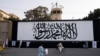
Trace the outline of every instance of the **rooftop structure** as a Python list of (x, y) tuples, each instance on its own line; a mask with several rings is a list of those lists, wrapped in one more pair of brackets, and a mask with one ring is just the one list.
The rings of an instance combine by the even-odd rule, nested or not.
[(51, 15), (50, 13), (51, 17), (51, 20), (61, 20), (62, 10), (62, 6), (57, 4), (56, 2), (55, 6), (54, 4), (51, 10)]

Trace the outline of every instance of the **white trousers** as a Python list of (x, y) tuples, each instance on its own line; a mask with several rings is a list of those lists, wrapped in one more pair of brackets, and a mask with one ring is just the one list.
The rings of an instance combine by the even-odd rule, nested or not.
[(62, 47), (58, 47), (60, 53), (61, 51), (62, 53), (63, 48)]

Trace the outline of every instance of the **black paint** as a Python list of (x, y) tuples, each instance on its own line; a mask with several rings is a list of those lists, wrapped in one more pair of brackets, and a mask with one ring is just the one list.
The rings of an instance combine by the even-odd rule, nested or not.
[[(37, 40), (45, 39), (43, 40), (48, 39), (52, 39), (50, 40), (54, 39), (52, 40), (64, 39), (62, 40), (71, 39), (76, 39), (78, 34), (77, 31), (77, 24), (75, 23), (45, 23), (41, 22), (43, 23), (39, 23), (35, 24), (34, 22), (33, 26), (33, 30), (32, 28), (33, 32), (33, 37)], [(36, 34), (36, 32), (37, 32), (37, 33)]]

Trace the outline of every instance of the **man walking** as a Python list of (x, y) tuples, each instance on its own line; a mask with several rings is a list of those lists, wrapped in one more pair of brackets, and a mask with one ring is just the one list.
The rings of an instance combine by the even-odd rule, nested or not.
[(44, 49), (42, 45), (40, 47), (39, 45), (38, 52), (38, 56), (44, 56)]

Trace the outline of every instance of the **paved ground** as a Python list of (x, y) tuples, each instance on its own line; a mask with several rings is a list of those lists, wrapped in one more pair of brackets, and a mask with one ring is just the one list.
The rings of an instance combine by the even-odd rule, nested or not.
[[(64, 53), (59, 53), (57, 49), (55, 48), (49, 48), (48, 51), (49, 49), (49, 54), (46, 56), (100, 56), (100, 49), (94, 49), (90, 48), (86, 49), (82, 48), (65, 48), (63, 52)], [(37, 48), (8, 48), (6, 49), (0, 53), (2, 53), (2, 56), (37, 56)]]

